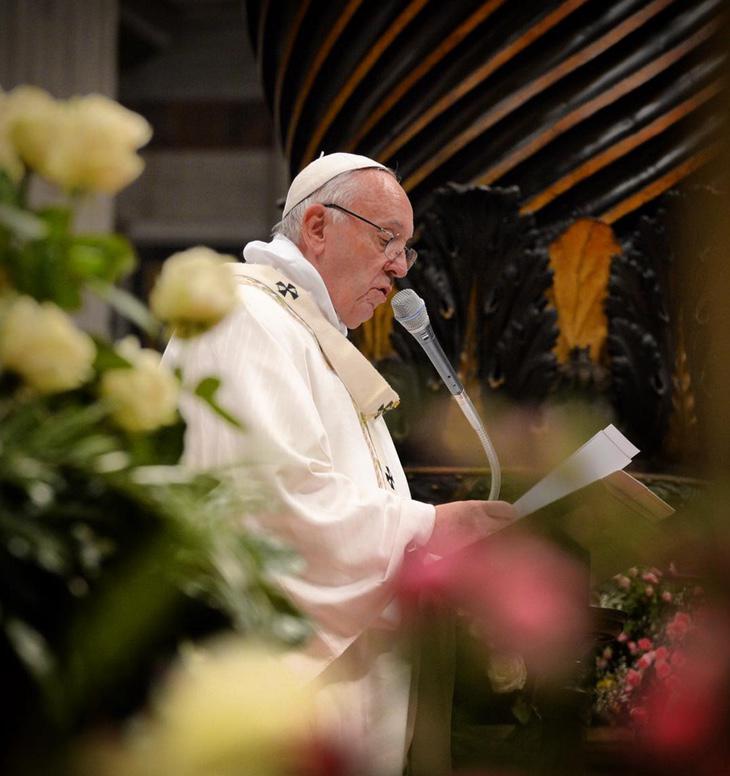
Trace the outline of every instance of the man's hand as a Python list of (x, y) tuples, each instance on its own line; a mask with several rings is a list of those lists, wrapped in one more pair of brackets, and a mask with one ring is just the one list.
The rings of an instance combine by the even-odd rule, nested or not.
[(440, 547), (454, 551), (486, 537), (517, 520), (517, 514), (512, 505), (503, 501), (485, 501), (473, 500), (451, 502), (436, 506), (436, 518), (433, 532), (429, 544), (433, 545), (436, 552)]

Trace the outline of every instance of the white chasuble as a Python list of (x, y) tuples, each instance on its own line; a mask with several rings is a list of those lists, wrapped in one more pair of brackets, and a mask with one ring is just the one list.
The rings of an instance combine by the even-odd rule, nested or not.
[(185, 399), (182, 409), (187, 423), (185, 461), (195, 469), (241, 463), (241, 477), (258, 476), (271, 495), (271, 510), (256, 518), (261, 527), (294, 548), (304, 562), (302, 570), (279, 581), (291, 600), (313, 620), (315, 634), (306, 646), (291, 656), (291, 664), (307, 679), (319, 678), (322, 713), (345, 739), (354, 736), (364, 742), (373, 773), (401, 774), (407, 735), (409, 671), (395, 653), (398, 613), (393, 601), (393, 581), (408, 547), (426, 543), (434, 527), (434, 507), (411, 499), (407, 481), (381, 413), (398, 397), (347, 339), (319, 274), (289, 239), (277, 235), (270, 243), (251, 242), (244, 251), (247, 264), (230, 265), (239, 282), (240, 305), (217, 328), (187, 343), (173, 339), (164, 357), (182, 367), (186, 382), (193, 384), (207, 375), (222, 378), (218, 401), (246, 425), (242, 434), (197, 400)]

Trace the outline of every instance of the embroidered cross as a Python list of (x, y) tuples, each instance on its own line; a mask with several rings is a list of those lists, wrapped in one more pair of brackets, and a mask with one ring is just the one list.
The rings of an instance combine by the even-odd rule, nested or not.
[(395, 489), (394, 482), (394, 478), (389, 468), (390, 467), (386, 465), (385, 470), (385, 476), (388, 483), (393, 490)]
[(276, 285), (279, 292), (283, 297), (286, 297), (287, 293), (290, 293), (293, 299), (298, 299), (298, 291), (296, 287), (291, 283), (287, 284), (281, 281), (277, 281)]
[(375, 417), (379, 417), (384, 414), (384, 413), (393, 409), (397, 406), (396, 402), (392, 401), (387, 404), (381, 404), (377, 410)]

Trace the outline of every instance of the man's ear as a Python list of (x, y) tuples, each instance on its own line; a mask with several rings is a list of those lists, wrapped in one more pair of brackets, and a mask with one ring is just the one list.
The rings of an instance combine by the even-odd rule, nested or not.
[(325, 237), (325, 207), (321, 204), (317, 203), (310, 206), (305, 212), (302, 220), (301, 231), (301, 238), (303, 245), (317, 257), (323, 250)]

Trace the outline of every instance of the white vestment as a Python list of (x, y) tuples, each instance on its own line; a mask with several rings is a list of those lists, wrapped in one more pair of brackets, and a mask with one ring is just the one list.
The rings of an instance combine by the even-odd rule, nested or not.
[(278, 235), (269, 243), (251, 242), (244, 251), (247, 264), (274, 267), (285, 279), (276, 291), (255, 282), (238, 286), (241, 303), (217, 328), (183, 346), (173, 338), (165, 357), (181, 366), (189, 383), (213, 374), (223, 380), (218, 400), (245, 424), (246, 432), (242, 434), (213, 414), (203, 403), (188, 399), (182, 404), (187, 426), (185, 459), (197, 469), (250, 461), (279, 503), (262, 521), (264, 527), (294, 548), (305, 563), (298, 576), (281, 580), (287, 595), (314, 621), (315, 636), (293, 659), (294, 666), (308, 678), (318, 677), (324, 688), (320, 694), (323, 714), (347, 736), (363, 737), (373, 773), (400, 774), (407, 740), (409, 671), (394, 652), (398, 612), (394, 604), (392, 583), (407, 548), (425, 543), (433, 530), (435, 507), (411, 499), (407, 482), (382, 415), (366, 417), (356, 405), (352, 394), (334, 370), (313, 331), (286, 306), (295, 292), (313, 301), (329, 339), (351, 349), (319, 274), (290, 240)]

